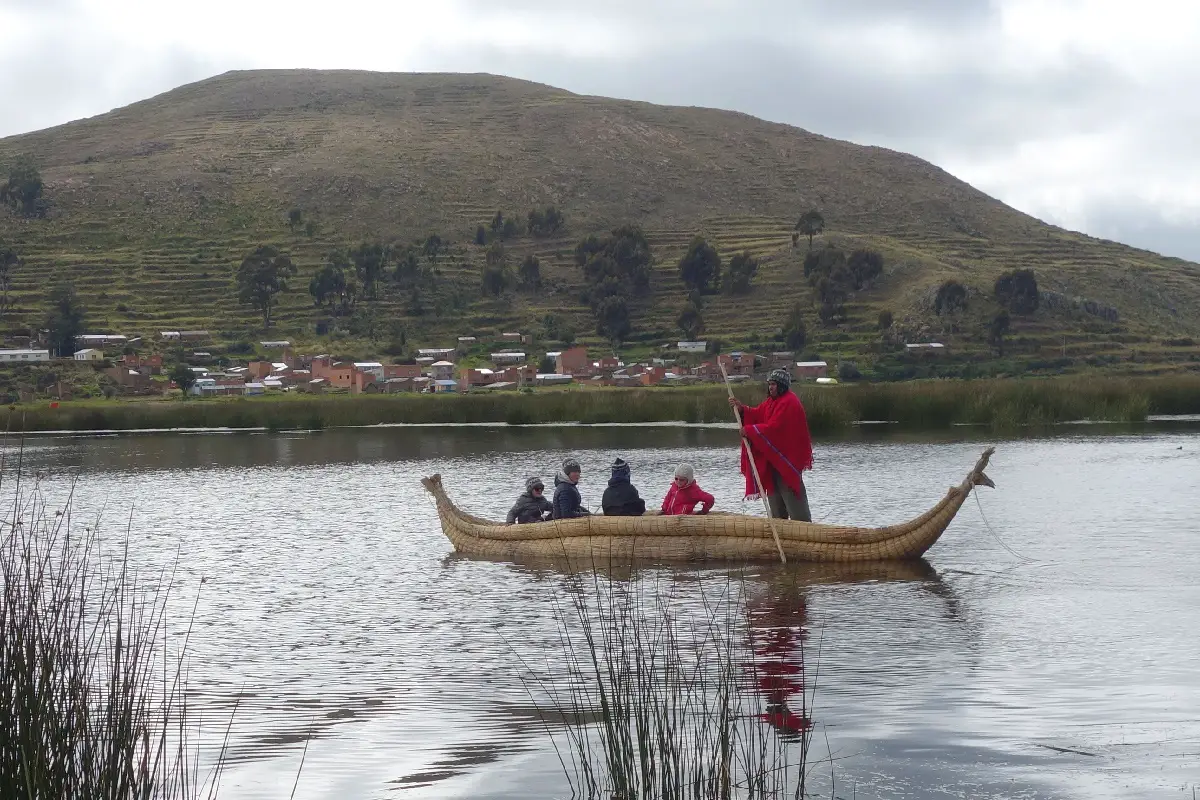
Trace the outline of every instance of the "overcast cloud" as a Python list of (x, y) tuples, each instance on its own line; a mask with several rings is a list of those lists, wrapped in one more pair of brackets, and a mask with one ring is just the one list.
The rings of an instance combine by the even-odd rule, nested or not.
[(857, 0), (345, 0), (336, 3), (270, 0), (0, 0), (0, 137), (90, 116), (229, 69), (271, 67), (487, 72), (525, 78), (579, 92), (668, 103), (733, 109), (830, 136), (903, 150), (926, 158), (1010, 205), (1066, 227), (1200, 261), (1200, 62), (1200, 4), (1182, 0)]

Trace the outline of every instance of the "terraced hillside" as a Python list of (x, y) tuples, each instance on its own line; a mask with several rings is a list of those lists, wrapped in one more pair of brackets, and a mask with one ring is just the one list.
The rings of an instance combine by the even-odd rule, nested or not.
[[(307, 282), (331, 248), (369, 240), (411, 242), (435, 232), (454, 245), (433, 264), (437, 280), (417, 308), (410, 293), (385, 285), (374, 307), (388, 332), (358, 335), (336, 343), (345, 350), (370, 351), (404, 327), (409, 343), (434, 343), (456, 334), (534, 327), (547, 313), (559, 314), (586, 335), (594, 326), (579, 299), (583, 280), (571, 257), (580, 237), (631, 222), (645, 227), (658, 260), (650, 295), (634, 303), (635, 340), (647, 344), (679, 338), (674, 323), (685, 294), (674, 267), (692, 235), (704, 234), (727, 256), (746, 249), (764, 260), (750, 295), (709, 297), (704, 308), (706, 335), (734, 344), (768, 344), (794, 302), (813, 302), (799, 268), (807, 243), (794, 250), (789, 235), (800, 212), (819, 207), (828, 226), (817, 242), (877, 248), (887, 260), (883, 277), (873, 288), (850, 298), (846, 323), (825, 329), (810, 315), (810, 350), (872, 361), (885, 351), (875, 324), (879, 310), (893, 310), (904, 338), (947, 338), (961, 352), (992, 358), (982, 329), (996, 309), (989, 297), (996, 276), (1015, 267), (1035, 270), (1041, 289), (1118, 310), (1119, 321), (1101, 320), (1079, 310), (1047, 309), (1015, 321), (1008, 350), (1025, 358), (1195, 363), (1200, 357), (1192, 339), (1200, 333), (1200, 266), (1049, 227), (1000, 203), (915, 156), (847, 143), (730, 112), (587, 97), (502, 77), (327, 71), (230, 72), (97, 117), (0, 141), (0, 165), (26, 155), (41, 169), (50, 206), (47, 218), (30, 220), (0, 210), (0, 240), (16, 248), (25, 261), (14, 277), (14, 304), (0, 323), (11, 336), (41, 322), (47, 285), (69, 278), (88, 303), (90, 328), (151, 336), (164, 329), (207, 328), (226, 340), (261, 339), (257, 314), (237, 304), (232, 275), (243, 256), (260, 243), (273, 243), (290, 252), (301, 271), (281, 301), (270, 338), (285, 336), (322, 348)], [(541, 293), (481, 298), (478, 284), (484, 249), (473, 245), (473, 231), (500, 210), (522, 221), (530, 209), (552, 204), (565, 212), (566, 226), (554, 239), (518, 238), (506, 243), (514, 267), (527, 252), (539, 255), (547, 286)], [(951, 326), (931, 313), (931, 293), (948, 277), (972, 289), (969, 313)], [(304, 222), (290, 229), (287, 212), (301, 208)]]

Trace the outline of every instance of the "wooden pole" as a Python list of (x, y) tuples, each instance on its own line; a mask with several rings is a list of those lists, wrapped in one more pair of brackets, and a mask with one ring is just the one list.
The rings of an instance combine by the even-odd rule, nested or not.
[[(752, 452), (747, 441), (741, 431), (742, 421), (740, 410), (736, 405), (733, 410), (739, 426), (739, 436), (750, 465), (756, 489), (763, 503), (765, 511), (782, 563), (786, 564), (786, 556), (783, 549), (770, 508)], [(717, 360), (730, 398), (734, 397), (725, 367), (718, 356)]]

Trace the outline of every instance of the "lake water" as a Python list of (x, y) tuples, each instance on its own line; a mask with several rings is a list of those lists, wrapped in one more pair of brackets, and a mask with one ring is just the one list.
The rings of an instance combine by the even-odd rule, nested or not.
[[(74, 483), (73, 526), (91, 525), (99, 515), (110, 543), (129, 535), (138, 563), (157, 568), (180, 561), (180, 626), (199, 592), (189, 685), (203, 719), (209, 756), (233, 713), (222, 798), (288, 797), (301, 765), (296, 798), (514, 798), (567, 796), (564, 773), (522, 680), (522, 661), (554, 668), (565, 576), (555, 570), (456, 558), (417, 479), (438, 471), (460, 507), (501, 518), (530, 473), (549, 477), (565, 453), (581, 459), (584, 502), (596, 507), (613, 458), (632, 463), (635, 483), (653, 506), (662, 499), (676, 463), (687, 459), (722, 509), (743, 509), (734, 434), (720, 427), (564, 427), (361, 428), (290, 434), (145, 434), (31, 437), (24, 442), (24, 471), (56, 505)], [(1189, 798), (1200, 781), (1200, 431), (1195, 423), (1164, 422), (1135, 428), (1067, 426), (1056, 437), (990, 441), (980, 432), (919, 438), (869, 430), (849, 440), (819, 442), (809, 492), (817, 521), (881, 525), (919, 514), (962, 478), (986, 445), (998, 447), (989, 472), (998, 488), (980, 490), (922, 562), (906, 569), (856, 572), (766, 565), (738, 572), (757, 614), (766, 614), (806, 636), (803, 681), (813, 694), (814, 756), (834, 761), (814, 770), (814, 792), (860, 798)], [(692, 587), (728, 580), (730, 569), (647, 569), (630, 580), (671, 586), (685, 606)]]

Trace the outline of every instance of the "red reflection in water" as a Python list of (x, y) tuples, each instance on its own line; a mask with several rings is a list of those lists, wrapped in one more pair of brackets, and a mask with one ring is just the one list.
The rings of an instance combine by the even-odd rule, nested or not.
[(753, 660), (747, 667), (753, 676), (757, 692), (765, 699), (765, 710), (756, 716), (774, 727), (783, 736), (796, 737), (813, 727), (809, 716), (804, 691), (803, 660), (803, 643), (807, 634), (803, 626), (806, 620), (806, 602), (800, 592), (773, 592), (769, 597), (751, 601), (747, 608)]

